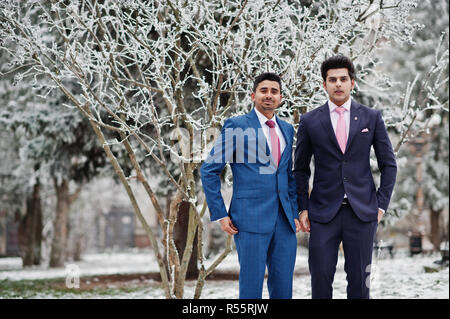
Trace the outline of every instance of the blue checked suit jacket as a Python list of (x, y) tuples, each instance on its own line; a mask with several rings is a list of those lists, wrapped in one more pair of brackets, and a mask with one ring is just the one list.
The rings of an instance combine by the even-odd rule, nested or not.
[[(278, 168), (275, 165), (255, 110), (253, 110), (247, 114), (231, 118), (225, 121), (219, 138), (201, 168), (201, 179), (212, 221), (225, 217), (230, 216), (233, 223), (240, 231), (263, 233), (272, 231), (276, 222), (280, 204), (294, 232), (295, 228), (294, 218), (298, 216), (296, 185), (292, 170), (292, 149), (294, 130), (291, 124), (277, 118), (278, 124), (286, 142), (286, 146), (282, 154)], [(229, 211), (227, 212), (221, 192), (220, 174), (227, 163), (230, 164), (233, 176), (233, 192)]]

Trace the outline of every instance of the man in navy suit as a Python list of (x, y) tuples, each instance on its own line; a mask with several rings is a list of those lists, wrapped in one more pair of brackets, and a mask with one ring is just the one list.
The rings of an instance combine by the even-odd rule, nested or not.
[[(294, 130), (292, 126), (275, 115), (275, 111), (281, 102), (281, 79), (274, 73), (263, 73), (255, 79), (251, 98), (254, 103), (254, 109), (247, 114), (231, 118), (225, 121), (220, 135), (209, 156), (201, 167), (201, 178), (212, 221), (219, 220), (223, 231), (234, 236), (240, 266), (239, 283), (239, 297), (243, 299), (253, 299), (262, 298), (263, 283), (266, 267), (268, 271), (267, 284), (270, 298), (292, 298), (292, 285), (297, 243), (296, 232), (300, 230), (299, 226), (296, 187), (292, 171), (292, 149)], [(231, 165), (233, 176), (233, 193), (228, 213), (221, 193), (220, 175), (227, 162)]]
[[(339, 54), (324, 61), (321, 67), (323, 85), (329, 96), (327, 103), (301, 116), (297, 136), (294, 167), (300, 213), (300, 226), (302, 231), (310, 232), (309, 245), (309, 267), (311, 276), (312, 298), (332, 299), (332, 285), (337, 263), (339, 246), (342, 241), (343, 246), (348, 286), (347, 287), (347, 298), (369, 298), (370, 273), (374, 238), (377, 226), (388, 206), (396, 179), (396, 162), (392, 147), (380, 112), (358, 103), (350, 98), (350, 94), (355, 84), (355, 71), (352, 60)], [(370, 167), (370, 153), (372, 145), (374, 150), (381, 175), (379, 189), (376, 189)], [(312, 189), (309, 194), (310, 163), (314, 155), (314, 176)]]

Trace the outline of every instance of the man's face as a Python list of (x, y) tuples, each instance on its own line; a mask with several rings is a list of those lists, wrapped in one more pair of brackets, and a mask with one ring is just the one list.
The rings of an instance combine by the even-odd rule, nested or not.
[(340, 68), (336, 69), (331, 69), (327, 71), (327, 75), (325, 83), (323, 82), (324, 87), (328, 94), (331, 101), (338, 106), (340, 106), (346, 102), (349, 99), (351, 90), (354, 88), (355, 81), (350, 78), (347, 68)]
[(255, 92), (251, 92), (251, 98), (254, 103), (257, 110), (264, 114), (272, 114), (276, 108), (280, 105), (282, 97), (281, 95), (280, 86), (277, 81), (263, 80), (265, 81), (260, 82), (256, 88)]

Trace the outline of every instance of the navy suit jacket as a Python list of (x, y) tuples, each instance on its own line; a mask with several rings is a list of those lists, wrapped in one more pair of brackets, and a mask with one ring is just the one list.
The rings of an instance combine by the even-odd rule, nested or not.
[[(220, 135), (209, 155), (201, 168), (201, 179), (212, 221), (225, 217), (230, 216), (238, 231), (265, 233), (273, 231), (281, 203), (284, 212), (294, 232), (295, 228), (294, 218), (297, 218), (298, 211), (297, 202), (296, 186), (292, 171), (292, 151), (294, 130), (291, 124), (277, 118), (278, 124), (286, 142), (286, 146), (282, 154), (278, 167), (275, 166), (273, 158), (270, 154), (268, 144), (255, 111), (253, 110), (247, 114), (231, 118), (225, 121)], [(231, 166), (233, 177), (233, 192), (229, 212), (227, 212), (221, 192), (220, 174), (227, 163)]]
[[(328, 103), (301, 116), (298, 130), (295, 154), (294, 173), (297, 185), (299, 211), (308, 209), (308, 218), (315, 222), (327, 223), (336, 215), (346, 194), (353, 210), (362, 221), (376, 221), (378, 214), (378, 207), (387, 210), (396, 179), (396, 162), (392, 147), (380, 112), (358, 103), (352, 100), (350, 112), (350, 127), (345, 154), (340, 150), (331, 121)], [(373, 146), (381, 174), (380, 187), (376, 190), (370, 167), (370, 151)], [(314, 154), (314, 177), (312, 190), (309, 195), (310, 161)]]

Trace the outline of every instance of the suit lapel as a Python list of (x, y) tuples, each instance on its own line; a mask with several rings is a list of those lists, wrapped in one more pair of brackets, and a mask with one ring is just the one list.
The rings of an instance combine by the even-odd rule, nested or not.
[[(249, 127), (250, 127), (254, 128), (257, 135), (258, 135), (258, 129), (262, 129), (262, 128), (257, 115), (254, 109), (252, 109), (252, 111), (247, 114), (248, 121), (249, 123)], [(285, 150), (287, 149), (290, 142), (288, 138), (286, 123), (279, 118), (277, 116), (277, 123), (279, 126), (281, 132), (282, 132), (285, 142)], [(266, 138), (264, 133), (263, 132), (262, 136), (257, 136), (258, 139), (262, 137), (265, 141), (265, 154), (269, 157), (272, 164), (274, 165), (275, 163), (273, 156), (270, 152), (270, 150), (267, 139)], [(284, 157), (286, 156), (285, 153), (289, 153), (283, 151), (281, 154), (279, 166)], [(258, 145), (262, 145), (260, 144), (258, 143)]]
[(286, 155), (287, 154), (284, 154), (289, 152), (284, 152), (288, 149), (290, 141), (290, 140), (287, 133), (288, 133), (287, 124), (283, 121), (281, 119), (277, 118), (277, 122), (283, 135), (285, 142), (285, 148), (282, 153), (281, 155), (280, 162), (280, 164)]
[(319, 108), (320, 113), (319, 117), (322, 125), (323, 126), (325, 131), (329, 137), (331, 141), (339, 151), (339, 152), (343, 153), (342, 152), (340, 148), (332, 125), (329, 109), (328, 102), (323, 105)]
[(359, 123), (361, 123), (361, 121), (359, 109), (359, 104), (355, 102), (352, 100), (351, 104), (350, 115), (350, 124), (349, 133), (346, 146), (346, 150), (348, 150), (350, 146), (353, 139), (358, 131), (359, 126), (360, 127)]
[(262, 128), (261, 126), (255, 110), (253, 109), (247, 114), (248, 124), (249, 122), (249, 127), (253, 128), (256, 130), (260, 129), (258, 128)]
[[(256, 140), (257, 146), (259, 149), (262, 145), (266, 145), (265, 146), (264, 150), (260, 150), (257, 154), (265, 154), (269, 159), (271, 163), (271, 166), (275, 164), (274, 160), (271, 154), (270, 155), (270, 150), (267, 139), (266, 138), (262, 128), (255, 110), (253, 109), (247, 114), (247, 118), (249, 126), (249, 127), (253, 128), (256, 135)], [(263, 141), (259, 141), (259, 139), (263, 139)], [(261, 134), (258, 133), (261, 132)]]

